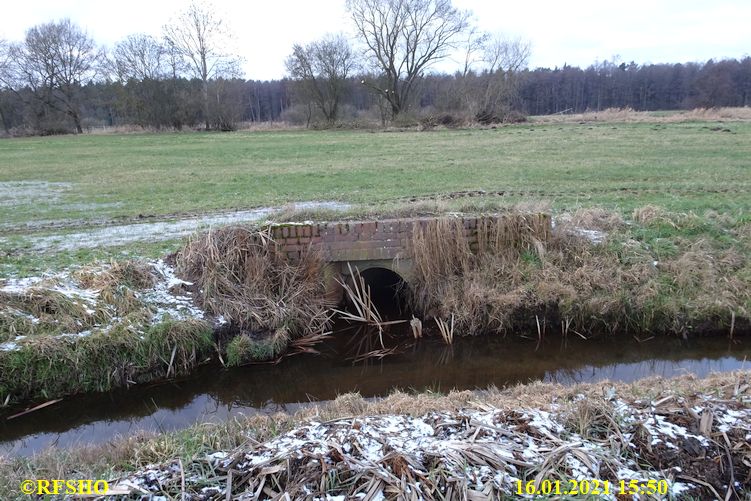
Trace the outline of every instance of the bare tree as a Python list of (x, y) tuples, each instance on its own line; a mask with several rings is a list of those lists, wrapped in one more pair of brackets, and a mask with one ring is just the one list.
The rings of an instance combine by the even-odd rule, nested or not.
[(407, 109), (412, 94), (418, 81), (428, 67), (448, 56), (455, 47), (456, 37), (468, 27), (469, 14), (453, 7), (450, 0), (347, 0), (347, 8), (355, 23), (358, 35), (373, 63), (385, 80), (385, 86), (370, 84), (372, 88), (388, 101), (394, 116)]
[(6, 70), (1, 72), (2, 83), (12, 89), (20, 96), (19, 90), (24, 86), (32, 91), (31, 95), (45, 106), (69, 116), (72, 120), (78, 133), (82, 132), (79, 96), (82, 85), (94, 79), (98, 73), (102, 56), (101, 51), (83, 30), (66, 18), (61, 21), (42, 24), (28, 30), (24, 42), (10, 46), (7, 51)]
[(482, 122), (500, 121), (508, 114), (518, 96), (520, 71), (526, 67), (531, 51), (530, 43), (520, 39), (509, 39), (502, 36), (471, 32), (464, 44), (464, 67), (457, 84), (466, 110)]
[[(10, 43), (4, 39), (0, 39), (0, 78), (9, 71), (10, 65)], [(4, 81), (0, 80), (0, 84)]]
[(328, 35), (322, 39), (303, 46), (296, 43), (293, 47), (293, 51), (286, 61), (287, 70), (296, 83), (298, 92), (307, 103), (315, 105), (329, 124), (333, 124), (337, 119), (340, 103), (346, 88), (346, 80), (351, 73), (356, 63), (354, 55), (346, 38), (341, 35)]
[(489, 116), (506, 115), (511, 109), (513, 101), (517, 96), (519, 85), (518, 73), (527, 65), (531, 51), (530, 43), (519, 38), (509, 39), (496, 35), (487, 40), (484, 50), (484, 59), (485, 69), (487, 73), (484, 88), (483, 100), (480, 107), (480, 111), (485, 117)]
[(210, 129), (209, 106), (209, 80), (221, 77), (232, 77), (240, 75), (240, 57), (227, 51), (231, 36), (222, 19), (216, 16), (212, 5), (204, 2), (200, 3), (193, 2), (173, 23), (164, 27), (164, 36), (169, 48), (184, 59), (192, 76), (201, 80), (203, 85), (203, 109), (206, 129)]
[(482, 32), (477, 27), (472, 27), (467, 31), (466, 36), (462, 44), (463, 60), (463, 64), (461, 73), (462, 77), (466, 77), (473, 70), (477, 63), (481, 63), (485, 57), (484, 53), (487, 45), (491, 37), (489, 33)]
[(143, 34), (135, 34), (127, 37), (116, 44), (112, 54), (111, 66), (114, 73), (120, 81), (126, 82), (130, 79), (141, 80), (149, 79), (156, 80), (164, 77), (168, 73), (167, 64), (167, 50), (155, 39), (149, 35)]

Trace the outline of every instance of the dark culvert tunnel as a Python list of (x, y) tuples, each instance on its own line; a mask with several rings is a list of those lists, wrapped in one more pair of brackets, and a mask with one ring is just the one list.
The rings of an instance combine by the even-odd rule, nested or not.
[(404, 318), (409, 315), (408, 299), (408, 286), (401, 276), (395, 272), (386, 268), (374, 267), (361, 271), (360, 274), (365, 284), (370, 290), (371, 300), (381, 316), (383, 320), (390, 320)]

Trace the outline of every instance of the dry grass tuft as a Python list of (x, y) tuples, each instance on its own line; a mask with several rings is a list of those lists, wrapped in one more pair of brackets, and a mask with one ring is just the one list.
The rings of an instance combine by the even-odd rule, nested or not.
[(324, 330), (329, 321), (329, 316), (324, 299), (325, 286), (322, 259), (314, 253), (308, 253), (298, 262), (291, 262), (281, 253), (267, 231), (241, 227), (228, 227), (209, 231), (192, 239), (177, 255), (177, 268), (180, 274), (193, 282), (201, 290), (199, 298), (204, 309), (212, 315), (224, 317), (237, 329), (256, 335), (263, 333), (269, 334), (283, 329), (293, 337)]
[(95, 305), (82, 298), (70, 296), (61, 291), (40, 287), (31, 287), (19, 292), (0, 292), (0, 302), (3, 312), (0, 316), (0, 332), (17, 332), (19, 328), (29, 329), (19, 334), (28, 335), (33, 335), (38, 332), (46, 334), (65, 333), (75, 333), (89, 328), (109, 318), (108, 314), (100, 309), (95, 309)]
[(119, 286), (125, 286), (136, 289), (146, 289), (154, 286), (157, 278), (154, 273), (152, 265), (148, 262), (137, 260), (126, 260), (122, 261), (113, 261), (107, 266), (103, 268), (101, 266), (91, 267), (85, 267), (76, 271), (73, 276), (80, 284), (83, 288), (100, 290), (110, 288), (116, 288)]
[(632, 219), (636, 222), (643, 225), (648, 225), (656, 223), (665, 223), (672, 224), (667, 215), (667, 211), (663, 208), (652, 205), (649, 205), (641, 207), (635, 209), (632, 214)]
[(603, 231), (611, 231), (622, 228), (625, 224), (623, 219), (619, 213), (600, 208), (580, 208), (574, 212), (571, 218), (570, 223), (579, 228), (592, 229)]

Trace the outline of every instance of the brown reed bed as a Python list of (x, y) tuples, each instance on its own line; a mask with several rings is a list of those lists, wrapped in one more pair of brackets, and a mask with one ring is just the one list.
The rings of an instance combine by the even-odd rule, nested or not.
[(415, 268), (410, 285), (412, 307), (418, 316), (446, 321), (454, 316), (458, 335), (560, 330), (563, 336), (573, 332), (586, 336), (601, 333), (644, 333), (681, 335), (736, 332), (740, 321), (748, 332), (751, 307), (751, 247), (743, 232), (743, 218), (722, 222), (692, 214), (674, 214), (657, 207), (648, 206), (634, 211), (632, 224), (627, 225), (619, 215), (599, 209), (583, 210), (558, 218), (553, 233), (546, 239), (528, 222), (492, 225), (490, 218), (478, 226), (476, 244), (462, 234), (461, 220), (452, 218), (436, 219), (423, 229), (416, 229), (410, 247)]
[(253, 360), (273, 359), (285, 351), (289, 341), (306, 335), (323, 333), (329, 323), (331, 315), (324, 296), (324, 262), (315, 252), (306, 253), (299, 261), (291, 262), (280, 251), (267, 230), (244, 227), (229, 227), (210, 231), (192, 238), (176, 256), (177, 269), (182, 276), (194, 283), (198, 293), (198, 302), (207, 313), (230, 323), (230, 333), (237, 338), (227, 347), (230, 364), (237, 365)]

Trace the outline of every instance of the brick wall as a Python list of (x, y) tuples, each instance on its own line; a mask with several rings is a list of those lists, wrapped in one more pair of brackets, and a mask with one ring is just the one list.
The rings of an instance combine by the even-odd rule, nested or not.
[[(416, 228), (425, 229), (434, 218), (408, 218), (376, 221), (354, 221), (302, 224), (296, 223), (274, 224), (269, 227), (272, 237), (290, 260), (299, 259), (301, 253), (309, 249), (322, 252), (324, 259), (329, 262), (394, 259), (398, 257), (402, 259), (409, 258), (409, 242)], [(476, 251), (482, 243), (478, 241), (478, 227), (503, 221), (507, 226), (515, 228), (515, 232), (509, 232), (515, 236), (525, 232), (544, 242), (549, 238), (551, 225), (549, 214), (500, 214), (502, 215), (467, 217), (452, 219), (461, 221), (460, 226), (472, 249)]]

